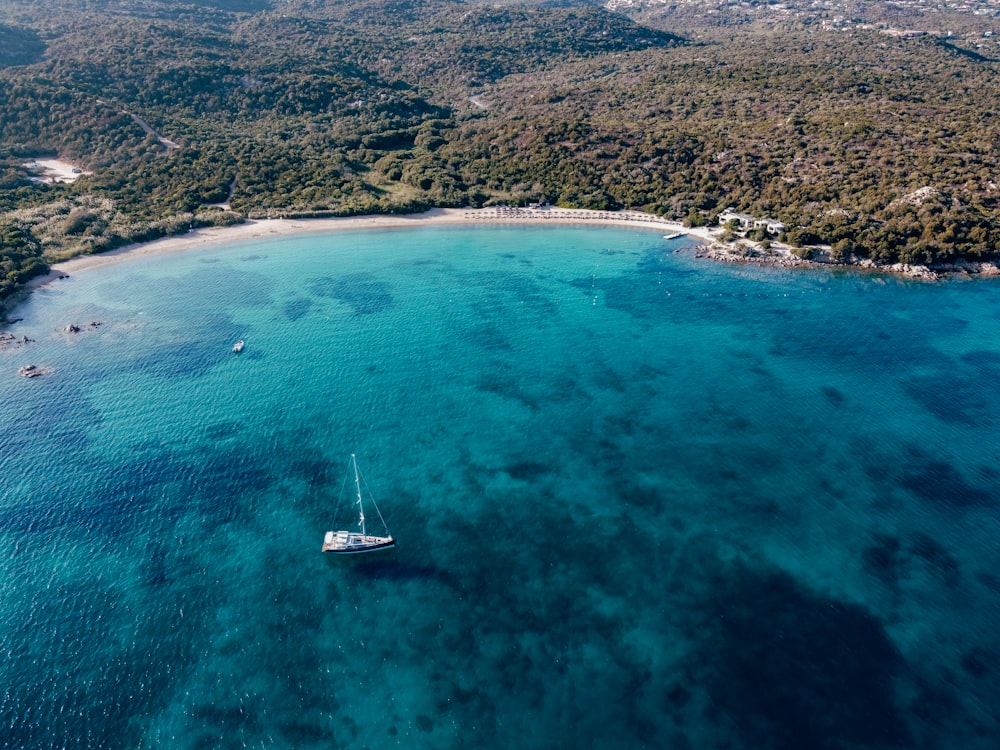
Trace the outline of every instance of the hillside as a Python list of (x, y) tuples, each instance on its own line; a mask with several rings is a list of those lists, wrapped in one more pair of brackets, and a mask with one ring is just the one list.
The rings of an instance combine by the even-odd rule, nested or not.
[[(0, 297), (55, 259), (185, 230), (194, 224), (240, 221), (243, 216), (350, 214), (532, 200), (595, 208), (638, 208), (698, 223), (712, 220), (726, 206), (785, 222), (791, 244), (832, 246), (834, 257), (927, 263), (996, 258), (1000, 240), (995, 151), (1000, 132), (989, 114), (1000, 91), (991, 17), (915, 5), (868, 19), (872, 4), (844, 7), (855, 15), (840, 17), (793, 4), (735, 6), (709, 2), (615, 4), (615, 12), (595, 4), (371, 0), (203, 0), (199, 2), (8, 0), (0, 15)], [(39, 183), (24, 163), (39, 156), (58, 156), (88, 172), (69, 184)]]

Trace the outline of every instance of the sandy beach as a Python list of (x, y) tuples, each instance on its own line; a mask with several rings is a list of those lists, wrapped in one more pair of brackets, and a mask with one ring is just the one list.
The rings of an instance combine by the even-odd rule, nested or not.
[(418, 214), (390, 215), (370, 215), (338, 218), (253, 220), (234, 226), (197, 229), (185, 234), (127, 246), (101, 254), (76, 257), (52, 266), (52, 273), (37, 280), (39, 285), (61, 276), (96, 268), (125, 259), (163, 253), (188, 251), (258, 238), (347, 230), (399, 228), (439, 225), (527, 223), (540, 224), (587, 224), (642, 227), (661, 231), (668, 235), (682, 233), (710, 243), (716, 238), (708, 228), (689, 228), (654, 215), (637, 212), (614, 212), (550, 207), (528, 208), (495, 207), (480, 209), (434, 209)]
[[(634, 211), (600, 211), (549, 206), (525, 208), (500, 206), (480, 209), (462, 208), (439, 208), (416, 214), (385, 214), (330, 218), (322, 218), (249, 220), (237, 225), (196, 229), (184, 234), (126, 246), (105, 253), (77, 257), (52, 265), (50, 273), (32, 280), (24, 287), (26, 293), (63, 276), (100, 267), (126, 259), (171, 252), (184, 252), (252, 239), (334, 231), (470, 224), (600, 225), (643, 228), (661, 232), (668, 238), (688, 236), (702, 243), (697, 256), (729, 263), (747, 263), (801, 267), (839, 265), (822, 256), (807, 261), (795, 256), (789, 246), (774, 241), (767, 247), (741, 237), (736, 242), (723, 242), (724, 227), (716, 226), (691, 227), (651, 214)], [(878, 266), (870, 261), (861, 261), (852, 265), (859, 269), (890, 273), (920, 279), (934, 279), (949, 273), (995, 277), (1000, 277), (1000, 262), (962, 262), (933, 269), (905, 264)]]
[(34, 179), (38, 182), (51, 183), (69, 183), (73, 182), (82, 175), (88, 175), (93, 173), (84, 170), (71, 163), (55, 158), (38, 157), (25, 162), (22, 165), (37, 175)]

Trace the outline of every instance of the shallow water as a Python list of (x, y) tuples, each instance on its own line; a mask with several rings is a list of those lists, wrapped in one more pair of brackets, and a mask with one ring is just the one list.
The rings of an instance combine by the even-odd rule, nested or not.
[[(13, 333), (35, 340), (0, 355), (0, 747), (470, 747), (994, 748), (1000, 732), (1000, 569), (1000, 410), (993, 390), (1000, 374), (1000, 285), (987, 282), (911, 283), (888, 277), (714, 265), (649, 231), (491, 226), (304, 236), (127, 260), (53, 283), (19, 307)], [(350, 523), (342, 484), (353, 452), (400, 546), (393, 553), (343, 560), (319, 553), (324, 531)], [(15, 374), (27, 362), (55, 368), (49, 376), (28, 380)]]

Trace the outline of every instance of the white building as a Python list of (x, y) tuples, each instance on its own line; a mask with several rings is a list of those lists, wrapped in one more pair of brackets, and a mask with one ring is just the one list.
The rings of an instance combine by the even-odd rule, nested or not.
[(764, 228), (771, 234), (779, 234), (787, 229), (785, 224), (779, 221), (765, 218), (759, 219), (751, 215), (742, 213), (736, 212), (731, 208), (726, 208), (719, 216), (718, 220), (720, 225), (726, 225), (731, 221), (735, 220), (741, 231)]
[(732, 208), (726, 208), (719, 216), (718, 220), (720, 225), (725, 225), (734, 220), (737, 221), (738, 225), (741, 230), (747, 230), (754, 227), (755, 219), (752, 215), (735, 212)]

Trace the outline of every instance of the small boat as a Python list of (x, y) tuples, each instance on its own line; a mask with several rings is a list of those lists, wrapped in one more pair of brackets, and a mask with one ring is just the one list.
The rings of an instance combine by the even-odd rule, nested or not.
[(387, 549), (395, 546), (395, 541), (389, 532), (388, 528), (374, 500), (369, 493), (369, 500), (375, 509), (384, 528), (384, 535), (372, 535), (367, 532), (363, 503), (360, 473), (358, 469), (355, 454), (351, 454), (357, 496), (356, 502), (359, 519), (358, 523), (359, 531), (342, 530), (326, 532), (322, 548), (322, 552), (331, 552), (337, 554), (358, 554)]
[(687, 231), (678, 231), (670, 234), (664, 235), (663, 239), (667, 240), (671, 240), (678, 239), (687, 235)]
[(244, 340), (240, 338), (233, 347), (233, 353), (239, 353), (243, 351), (245, 344)]

